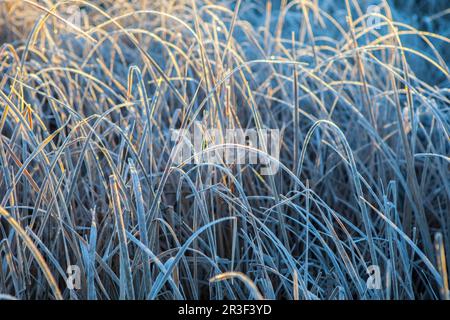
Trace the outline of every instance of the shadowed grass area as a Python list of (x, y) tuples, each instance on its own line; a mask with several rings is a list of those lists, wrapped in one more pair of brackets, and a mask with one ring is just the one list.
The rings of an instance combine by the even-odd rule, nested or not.
[[(4, 0), (0, 2), (0, 299), (448, 299), (450, 251), (449, 101), (449, 9), (440, 1), (387, 1), (263, 1), (155, 0), (113, 1)], [(174, 162), (178, 140), (172, 138), (173, 129), (206, 131), (214, 127), (219, 133), (219, 146), (203, 141), (199, 162)], [(280, 133), (280, 157), (270, 155), (266, 145), (252, 146), (227, 143), (227, 129), (277, 129)], [(264, 165), (205, 160), (211, 151), (237, 148), (279, 168), (273, 175), (260, 174)], [(80, 289), (70, 290), (66, 283), (73, 283), (72, 270), (79, 271)]]

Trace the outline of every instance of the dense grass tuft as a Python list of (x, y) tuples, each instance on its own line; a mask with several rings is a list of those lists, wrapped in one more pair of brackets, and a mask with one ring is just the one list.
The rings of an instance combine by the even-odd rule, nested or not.
[[(449, 9), (437, 1), (383, 1), (379, 14), (367, 9), (376, 1), (287, 1), (193, 0), (159, 1), (152, 0), (116, 1), (2, 0), (0, 10), (0, 299), (442, 299), (449, 298), (447, 267), (450, 263), (450, 155)], [(281, 133), (280, 159), (267, 157), (264, 147), (256, 152), (280, 167), (275, 175), (260, 175), (261, 165), (201, 162), (176, 164), (172, 159), (175, 144), (171, 129), (194, 129), (218, 128), (222, 134), (233, 128), (279, 129)], [(70, 291), (66, 284), (70, 265), (80, 268), (81, 289)], [(367, 288), (368, 270), (378, 265), (382, 282), (380, 290)], [(81, 8), (80, 24), (67, 14)], [(225, 143), (218, 148), (233, 148)]]

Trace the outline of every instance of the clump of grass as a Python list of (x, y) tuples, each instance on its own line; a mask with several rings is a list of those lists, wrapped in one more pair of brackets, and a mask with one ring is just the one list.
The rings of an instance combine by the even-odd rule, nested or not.
[[(0, 299), (410, 299), (447, 299), (450, 238), (449, 131), (449, 38), (444, 34), (421, 30), (394, 19), (397, 9), (384, 0), (378, 14), (366, 9), (373, 1), (283, 1), (213, 1), (203, 0), (161, 1), (65, 1), (8, 0), (0, 2)], [(278, 129), (282, 133), (279, 159), (269, 157), (265, 148), (249, 150), (280, 167), (274, 175), (262, 176), (257, 165), (231, 163), (174, 163), (175, 142), (171, 138), (171, 129), (191, 129), (195, 126), (225, 130), (239, 128)], [(448, 29), (447, 9), (438, 8), (428, 14), (437, 31)], [(81, 289), (69, 291), (67, 267), (75, 265), (80, 269)], [(381, 289), (367, 287), (368, 272), (374, 264), (380, 269)], [(82, 10), (78, 26), (67, 13), (70, 5)], [(224, 143), (217, 148), (247, 148)]]

